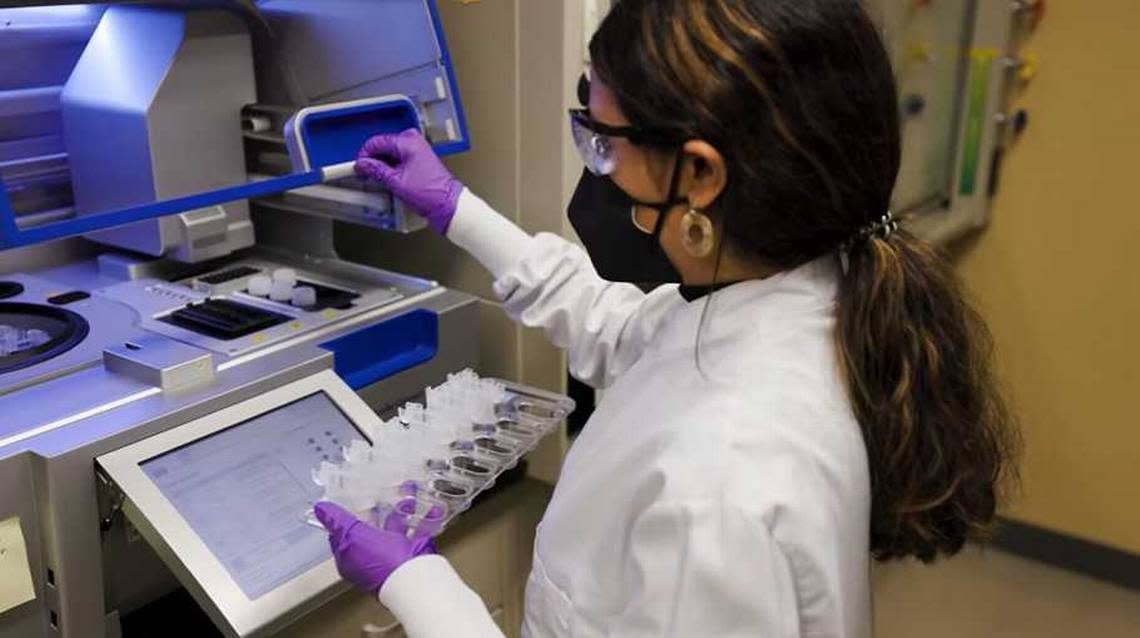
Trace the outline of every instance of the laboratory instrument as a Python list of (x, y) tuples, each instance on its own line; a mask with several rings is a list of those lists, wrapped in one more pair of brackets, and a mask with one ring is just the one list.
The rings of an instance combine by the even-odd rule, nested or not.
[[(322, 536), (303, 520), (302, 511), (321, 493), (310, 472), (379, 417), (457, 370), (478, 365), (478, 299), (427, 280), (383, 269), (384, 255), (350, 259), (338, 252), (337, 237), (347, 231), (413, 233), (426, 225), (391, 194), (351, 175), (351, 161), (368, 134), (417, 128), (442, 156), (469, 148), (466, 122), (434, 0), (346, 1), (268, 0), (262, 2), (57, 4), (29, 2), (0, 11), (0, 272), (0, 507), (6, 575), (26, 584), (0, 596), (0, 637), (122, 635), (136, 615), (183, 588), (226, 636), (264, 635), (280, 630), (341, 591)], [(389, 25), (391, 37), (375, 38), (377, 24)]]

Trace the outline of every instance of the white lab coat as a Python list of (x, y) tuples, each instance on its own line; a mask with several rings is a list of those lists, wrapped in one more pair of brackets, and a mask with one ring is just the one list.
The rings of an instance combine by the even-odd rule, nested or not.
[[(837, 264), (826, 258), (765, 280), (736, 284), (700, 300), (686, 302), (672, 285), (644, 294), (632, 285), (602, 281), (580, 248), (551, 234), (530, 237), (466, 191), (447, 235), (488, 267), (508, 313), (526, 325), (543, 328), (556, 345), (567, 349), (572, 374), (607, 393), (571, 450), (536, 538), (533, 569), (527, 586), (524, 636), (837, 636), (863, 638), (870, 636), (869, 547), (870, 491), (866, 452), (838, 370), (834, 341)], [(386, 583), (379, 596), (414, 636), (499, 635), (479, 600), (441, 557), (422, 557), (403, 565)]]

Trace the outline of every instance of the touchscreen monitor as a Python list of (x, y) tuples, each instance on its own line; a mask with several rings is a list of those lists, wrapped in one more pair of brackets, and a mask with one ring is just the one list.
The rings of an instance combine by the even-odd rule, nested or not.
[(140, 463), (140, 467), (217, 558), (249, 599), (254, 600), (331, 557), (325, 532), (304, 522), (304, 513), (321, 494), (310, 473), (323, 460), (337, 460), (342, 447), (354, 439), (364, 438), (325, 393), (320, 391)]

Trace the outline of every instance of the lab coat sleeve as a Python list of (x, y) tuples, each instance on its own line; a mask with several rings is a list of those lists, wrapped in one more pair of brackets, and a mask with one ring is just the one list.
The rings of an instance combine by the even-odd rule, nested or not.
[(448, 232), (448, 238), (469, 252), (495, 276), (494, 289), (511, 317), (528, 327), (543, 329), (554, 345), (567, 350), (570, 370), (575, 377), (594, 387), (604, 387), (637, 360), (668, 312), (680, 299), (673, 286), (662, 287), (647, 295), (631, 284), (604, 281), (595, 271), (586, 253), (578, 246), (560, 237), (546, 233), (530, 236), (465, 189)]
[(398, 620), (409, 638), (454, 638), (458, 636), (477, 638), (500, 638), (504, 635), (495, 623), (478, 595), (467, 586), (446, 559), (437, 555), (426, 555), (407, 562), (391, 574), (379, 592), (379, 600)]
[(791, 566), (763, 521), (729, 505), (713, 501), (667, 505), (653, 504), (633, 525), (625, 574), (629, 594), (613, 627), (606, 627), (606, 634), (624, 636), (758, 636), (788, 638), (800, 636), (796, 595)]

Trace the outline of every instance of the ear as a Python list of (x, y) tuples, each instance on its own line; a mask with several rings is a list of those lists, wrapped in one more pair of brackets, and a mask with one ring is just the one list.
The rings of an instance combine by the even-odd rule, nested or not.
[(701, 140), (691, 140), (682, 147), (686, 160), (685, 176), (688, 181), (688, 190), (683, 192), (687, 193), (691, 206), (699, 210), (704, 210), (711, 206), (723, 192), (727, 184), (727, 167), (724, 159), (720, 152), (710, 144)]

